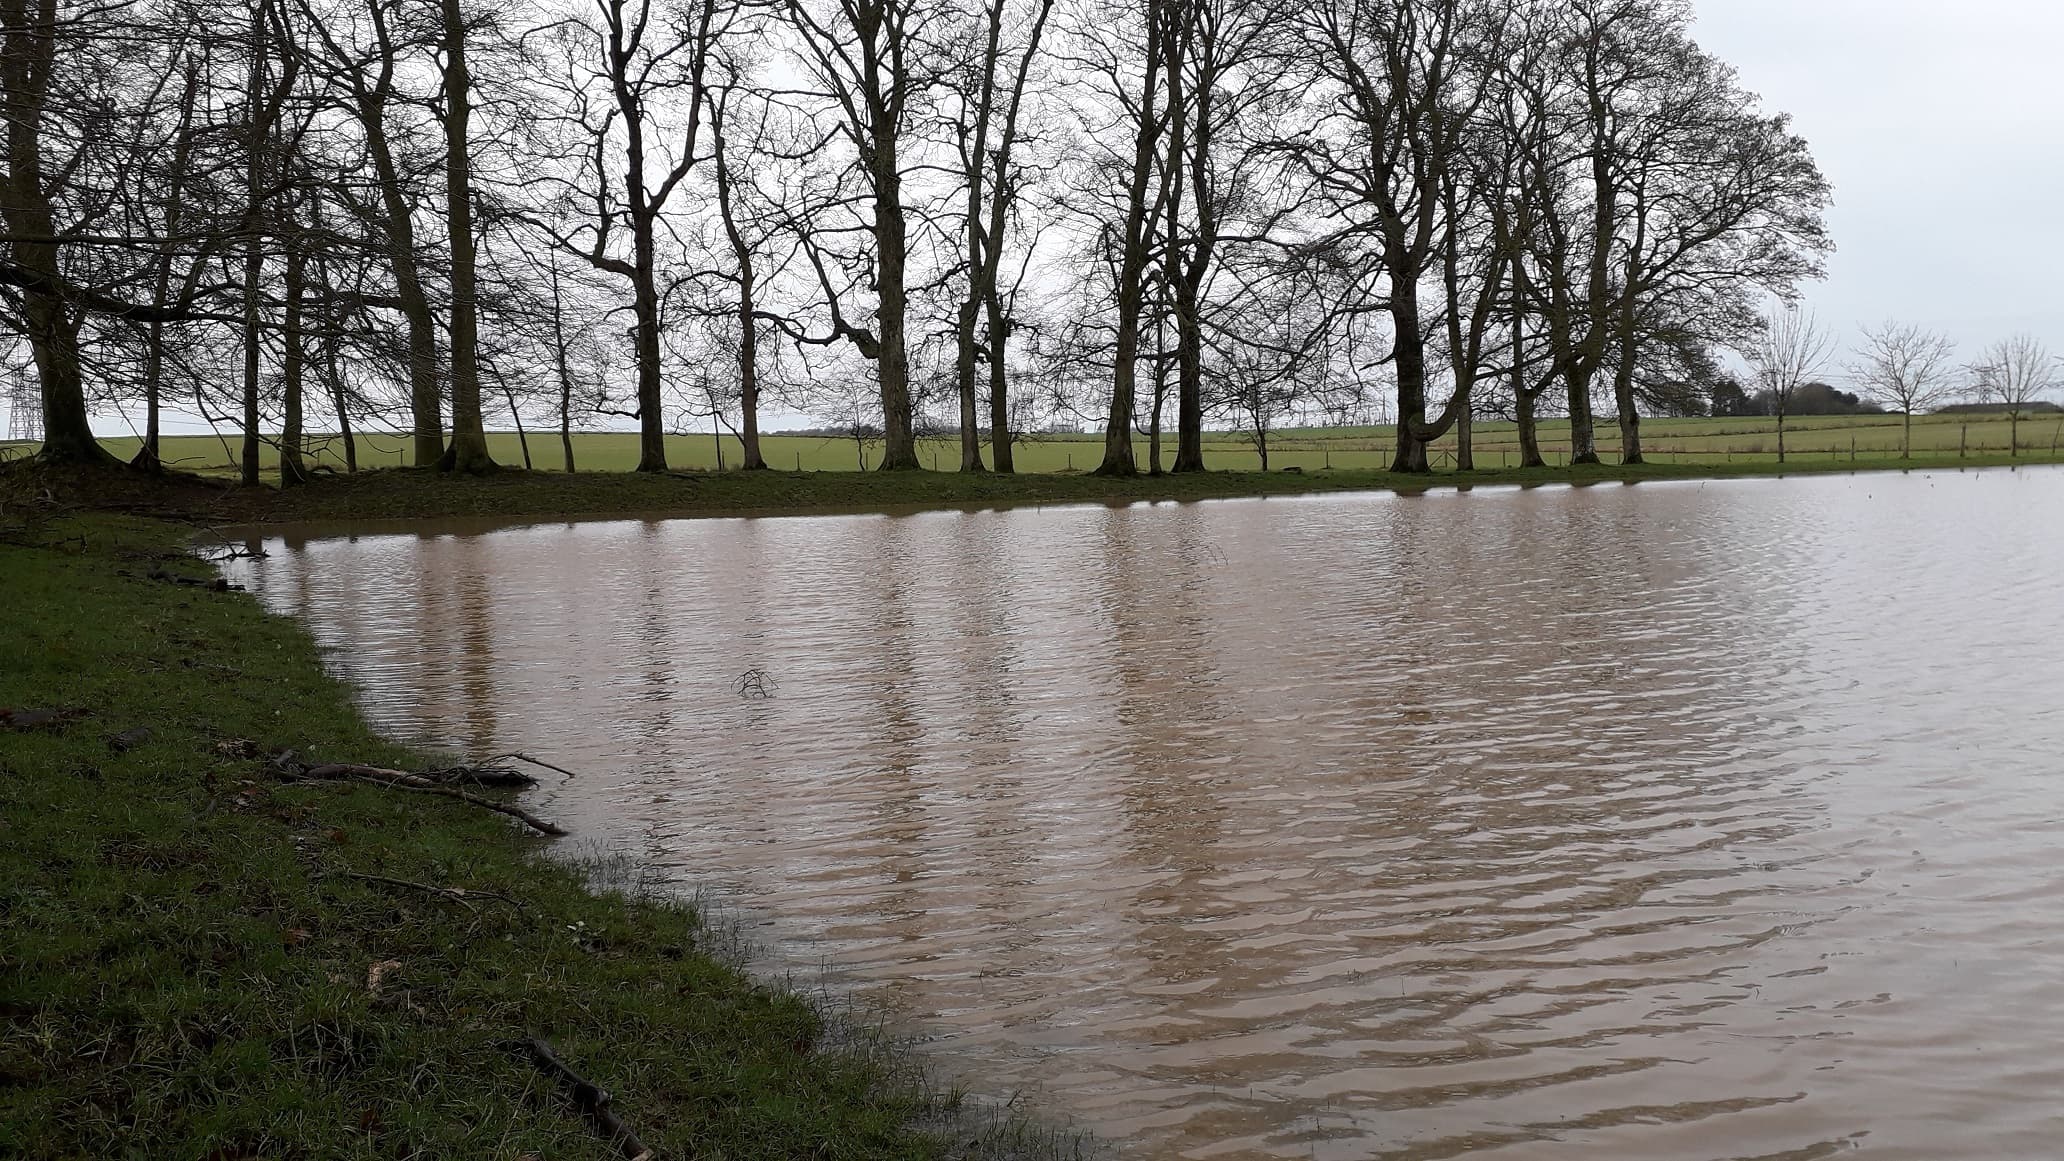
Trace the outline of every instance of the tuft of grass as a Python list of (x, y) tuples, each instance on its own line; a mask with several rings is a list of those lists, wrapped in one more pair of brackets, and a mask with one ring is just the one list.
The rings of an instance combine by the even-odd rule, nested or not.
[[(617, 1153), (511, 1042), (542, 1035), (568, 1063), (614, 1094), (616, 1111), (664, 1158), (934, 1158), (999, 1153), (1038, 1134), (974, 1126), (928, 1084), (911, 1054), (880, 1038), (850, 1035), (803, 997), (755, 982), (687, 904), (553, 860), (504, 818), (451, 800), (360, 785), (277, 782), (249, 744), (289, 747), (307, 759), (418, 767), (438, 762), (375, 737), (296, 624), (265, 614), (251, 597), (163, 580), (208, 575), (170, 525), (100, 516), (21, 520), (13, 507), (0, 561), (0, 708), (86, 711), (43, 729), (0, 731), (0, 1155), (25, 1158), (614, 1157)], [(349, 876), (370, 875), (467, 892), (458, 897)]]

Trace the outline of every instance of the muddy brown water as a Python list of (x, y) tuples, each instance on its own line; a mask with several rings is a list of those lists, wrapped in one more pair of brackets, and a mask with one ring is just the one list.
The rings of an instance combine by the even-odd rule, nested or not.
[(471, 753), (532, 749), (584, 773), (535, 792), (534, 808), (738, 905), (787, 963), (815, 963), (899, 1015), (973, 1091), (1073, 1120), (1140, 1158), (1542, 1159), (2055, 1158), (2064, 1139), (2064, 470), (2032, 470), (1358, 496), (918, 515), (590, 523), (273, 539), (241, 578), (311, 627), (384, 730)]

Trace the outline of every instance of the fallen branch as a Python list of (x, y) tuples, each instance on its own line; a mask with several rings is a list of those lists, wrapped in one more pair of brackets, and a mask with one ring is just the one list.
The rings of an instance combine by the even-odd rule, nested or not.
[(460, 904), (470, 913), (477, 913), (470, 900), (474, 898), (487, 898), (505, 903), (520, 911), (525, 910), (521, 902), (501, 893), (435, 885), (387, 876), (344, 871), (330, 872), (339, 877), (412, 889)]
[(627, 1161), (650, 1161), (655, 1155), (610, 1108), (611, 1094), (583, 1076), (559, 1059), (543, 1040), (533, 1037), (521, 1042), (538, 1068), (567, 1086), (576, 1105), (597, 1131), (612, 1143)]
[(515, 818), (540, 833), (552, 836), (563, 836), (570, 832), (514, 806), (502, 803), (447, 786), (428, 776), (397, 770), (362, 765), (337, 763), (309, 766), (297, 761), (290, 751), (274, 757), (272, 765), (282, 778), (295, 781), (358, 781), (453, 798)]
[(424, 772), (421, 776), (442, 784), (467, 784), (492, 787), (529, 787), (537, 784), (538, 778), (510, 767), (487, 764), (465, 765)]
[[(567, 835), (569, 832), (555, 824), (537, 817), (517, 807), (437, 784), (424, 782), (409, 775), (410, 781), (389, 781), (381, 783), (400, 789), (449, 797), (515, 818), (542, 834), (558, 837)], [(374, 778), (361, 778), (361, 780), (379, 782)]]
[(570, 779), (577, 777), (573, 772), (521, 752), (511, 752), (486, 760), (491, 763), (514, 759), (558, 773)]
[(471, 902), (465, 898), (465, 893), (460, 890), (385, 876), (348, 872), (335, 872), (341, 877), (368, 882), (409, 888), (457, 903), (471, 913), (477, 913)]
[(201, 558), (211, 563), (221, 563), (241, 559), (269, 559), (269, 553), (261, 549), (229, 549), (218, 554), (201, 556)]

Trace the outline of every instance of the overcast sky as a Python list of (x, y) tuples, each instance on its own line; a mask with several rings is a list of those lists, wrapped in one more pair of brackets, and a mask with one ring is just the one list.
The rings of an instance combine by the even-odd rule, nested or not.
[(1830, 225), (1837, 247), (1824, 282), (1805, 287), (1805, 301), (1845, 343), (1853, 342), (1858, 324), (1892, 318), (1915, 321), (1953, 335), (1967, 361), (1986, 343), (2024, 329), (2064, 352), (2064, 45), (2064, 3), (2052, 0), (1696, 0), (1698, 38), (1705, 48), (1736, 66), (1746, 87), (1763, 95), (1766, 109), (1790, 113), (1835, 188)]

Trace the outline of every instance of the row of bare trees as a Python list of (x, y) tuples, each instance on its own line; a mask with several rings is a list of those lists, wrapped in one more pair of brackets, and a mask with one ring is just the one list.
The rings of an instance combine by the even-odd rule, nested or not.
[(1717, 372), (1720, 353), (1771, 341), (1759, 307), (1819, 272), (1829, 191), (1804, 142), (1691, 39), (1682, 0), (511, 0), (0, 0), (6, 128), (0, 288), (16, 354), (42, 383), (49, 459), (101, 460), (91, 415), (141, 415), (142, 466), (157, 466), (162, 414), (173, 407), (240, 430), (244, 478), (257, 481), (264, 442), (277, 442), (284, 481), (302, 480), (317, 426), (355, 463), (355, 434), (376, 426), (410, 433), (415, 463), (489, 471), (488, 415), (554, 423), (570, 471), (575, 426), (619, 418), (639, 425), (641, 470), (667, 469), (666, 434), (693, 420), (735, 432), (749, 468), (765, 467), (757, 432), (766, 401), (881, 427), (884, 468), (912, 468), (927, 413), (959, 435), (962, 470), (1010, 470), (1012, 440), (1036, 421), (1101, 420), (1106, 474), (1163, 467), (1164, 424), (1173, 416), (1173, 471), (1202, 470), (1202, 432), (1215, 418), (1266, 435), (1285, 415), (1359, 415), (1378, 391), (1396, 425), (1395, 468), (1425, 471), (1429, 444), (1455, 433), (1467, 467), (1472, 416), (1517, 418), (1525, 462), (1539, 464), (1536, 416), (1566, 413), (1576, 462), (1596, 461), (1594, 408), (1609, 408), (1627, 459), (1641, 459), (1640, 419)]
[[(1845, 369), (1865, 398), (1903, 417), (1901, 456), (1910, 459), (1912, 418), (1954, 401), (1974, 399), (2008, 414), (2010, 424), (2009, 455), (2019, 454), (2019, 424), (2034, 405), (2064, 384), (2064, 363), (2032, 335), (2020, 334), (1988, 345), (1974, 363), (1959, 364), (1952, 338), (1913, 324), (1889, 322), (1863, 328), (1857, 356)], [(1785, 419), (1798, 392), (1829, 370), (1836, 340), (1810, 313), (1789, 309), (1766, 317), (1744, 353), (1777, 422), (1777, 455), (1780, 463), (1785, 459)]]

